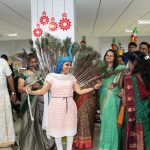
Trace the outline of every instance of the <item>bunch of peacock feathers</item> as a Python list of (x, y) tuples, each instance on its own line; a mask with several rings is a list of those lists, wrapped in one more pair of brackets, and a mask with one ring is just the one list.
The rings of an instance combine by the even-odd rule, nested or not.
[(28, 62), (29, 54), (34, 53), (36, 56), (36, 49), (34, 48), (32, 39), (29, 39), (28, 42), (30, 47), (28, 51), (23, 48), (22, 47), (22, 52), (19, 52), (17, 53), (13, 56), (16, 60), (27, 64)]
[[(42, 76), (43, 80), (47, 74), (54, 71), (54, 69), (56, 66), (57, 60), (59, 56), (68, 56), (68, 49), (72, 44), (72, 53), (74, 60), (72, 66), (73, 66), (72, 70), (72, 74), (76, 77), (80, 86), (81, 87), (85, 87), (95, 83), (94, 82), (100, 79), (109, 77), (110, 76), (119, 72), (123, 71), (124, 70), (114, 71), (109, 72), (108, 73), (106, 64), (101, 60), (101, 58), (100, 54), (91, 47), (87, 46), (85, 42), (80, 43), (80, 44), (76, 42), (72, 43), (71, 42), (71, 38), (66, 38), (62, 43), (60, 39), (59, 39), (49, 34), (45, 34), (41, 39), (37, 39), (35, 43), (36, 44), (36, 48), (35, 52), (37, 56), (39, 61), (39, 65), (41, 72), (42, 73), (38, 76)], [(21, 59), (21, 55), (25, 58), (26, 53), (25, 51), (17, 57), (19, 58), (20, 57)]]
[(40, 69), (44, 70), (41, 72), (45, 72), (45, 76), (48, 72), (53, 72), (54, 69), (56, 65), (58, 57), (61, 56), (68, 56), (68, 49), (72, 44), (72, 53), (74, 60), (72, 66), (73, 66), (72, 70), (72, 74), (76, 77), (81, 87), (85, 86), (85, 83), (88, 84), (87, 80), (88, 81), (93, 78), (100, 73), (101, 69), (103, 69), (105, 68), (100, 59), (100, 57), (99, 53), (94, 50), (90, 47), (85, 46), (87, 45), (78, 44), (77, 42), (73, 43), (71, 43), (71, 38), (66, 38), (62, 43), (60, 40), (49, 34), (46, 34), (45, 36), (40, 39), (42, 40), (37, 39), (36, 42), (36, 50), (37, 56), (39, 60), (39, 63)]

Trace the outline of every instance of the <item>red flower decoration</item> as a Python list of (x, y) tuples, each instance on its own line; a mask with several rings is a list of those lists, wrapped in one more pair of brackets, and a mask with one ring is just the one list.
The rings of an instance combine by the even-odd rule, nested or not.
[(43, 30), (41, 29), (39, 24), (37, 24), (35, 29), (33, 31), (34, 36), (38, 38), (39, 37), (43, 34)]
[(60, 30), (61, 28), (64, 32), (65, 29), (67, 31), (69, 28), (70, 30), (71, 23), (70, 19), (66, 18), (62, 18), (59, 23)]
[(56, 21), (55, 23), (55, 18), (53, 17), (52, 16), (51, 21), (49, 24), (49, 27), (48, 27), (50, 31), (54, 31), (57, 30), (58, 27)]
[(43, 25), (44, 25), (48, 24), (49, 20), (48, 16), (46, 15), (46, 11), (43, 11), (42, 15), (40, 19), (40, 23)]

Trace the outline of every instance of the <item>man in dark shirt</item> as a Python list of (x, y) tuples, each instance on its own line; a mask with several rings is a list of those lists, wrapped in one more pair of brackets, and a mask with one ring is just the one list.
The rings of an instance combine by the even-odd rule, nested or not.
[(141, 51), (148, 55), (149, 49), (149, 44), (146, 42), (141, 42), (139, 47), (139, 51)]
[(134, 42), (130, 42), (128, 46), (128, 52), (126, 52), (123, 54), (123, 58), (125, 62), (125, 66), (128, 62), (130, 53), (135, 52), (133, 51), (137, 51), (137, 44)]

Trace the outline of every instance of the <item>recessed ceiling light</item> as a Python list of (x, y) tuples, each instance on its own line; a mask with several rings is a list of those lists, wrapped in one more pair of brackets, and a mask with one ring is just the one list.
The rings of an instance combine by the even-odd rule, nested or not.
[(138, 24), (150, 24), (150, 20), (137, 20)]
[(129, 29), (125, 29), (125, 32), (131, 33), (133, 30)]
[(4, 34), (11, 37), (18, 36), (20, 35), (17, 33), (13, 33), (9, 34)]

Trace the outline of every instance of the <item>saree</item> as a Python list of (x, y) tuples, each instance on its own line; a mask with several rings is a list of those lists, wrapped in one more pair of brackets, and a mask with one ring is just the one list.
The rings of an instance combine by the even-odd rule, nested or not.
[(83, 149), (92, 148), (93, 146), (93, 136), (94, 132), (95, 116), (98, 104), (97, 98), (95, 94), (96, 93), (89, 93), (91, 94), (86, 94), (78, 97), (76, 101), (77, 106), (78, 110), (77, 115), (77, 133), (74, 138), (73, 145), (73, 147), (79, 149)]
[[(139, 84), (139, 77), (138, 75), (134, 75), (131, 77), (132, 76), (126, 77), (124, 77), (124, 81), (125, 89), (126, 99), (125, 116), (123, 125), (121, 129), (122, 131), (122, 137), (123, 141), (120, 149), (127, 150), (149, 150), (150, 148), (150, 115), (149, 117), (150, 109), (150, 96), (149, 98), (150, 92), (147, 96), (149, 97), (145, 97), (142, 101), (139, 87), (142, 84)], [(143, 93), (141, 94), (144, 94), (144, 90)]]
[[(118, 139), (119, 133), (117, 125), (117, 120), (119, 111), (120, 99), (118, 96), (119, 90), (118, 86), (116, 86), (112, 89), (109, 89), (109, 87), (112, 83), (116, 83), (117, 84), (119, 80), (121, 74), (119, 73), (115, 75), (113, 75), (107, 79), (103, 79), (103, 83), (99, 91), (100, 95), (99, 104), (100, 102), (101, 118), (101, 127), (99, 145), (99, 150), (118, 150)], [(121, 65), (118, 65), (115, 69), (115, 70), (119, 70), (125, 68)]]
[[(31, 96), (30, 94), (30, 99), (32, 114), (34, 118), (34, 121), (31, 120), (30, 112), (29, 111), (27, 99), (28, 95), (26, 93), (22, 93), (21, 96), (21, 102), (22, 100), (21, 108), (22, 116), (20, 134), (20, 146), (21, 150), (28, 150), (26, 149), (33, 150), (46, 150), (51, 149), (54, 145), (54, 140), (53, 138), (49, 139), (47, 138), (46, 133), (42, 128), (43, 111), (44, 103), (43, 96)], [(36, 73), (36, 74), (29, 75), (26, 73), (22, 74), (21, 77), (21, 78), (25, 80), (25, 84), (28, 85), (33, 82), (38, 80), (40, 78), (36, 75), (41, 73), (37, 72)], [(40, 81), (36, 82), (42, 85), (43, 83)]]

